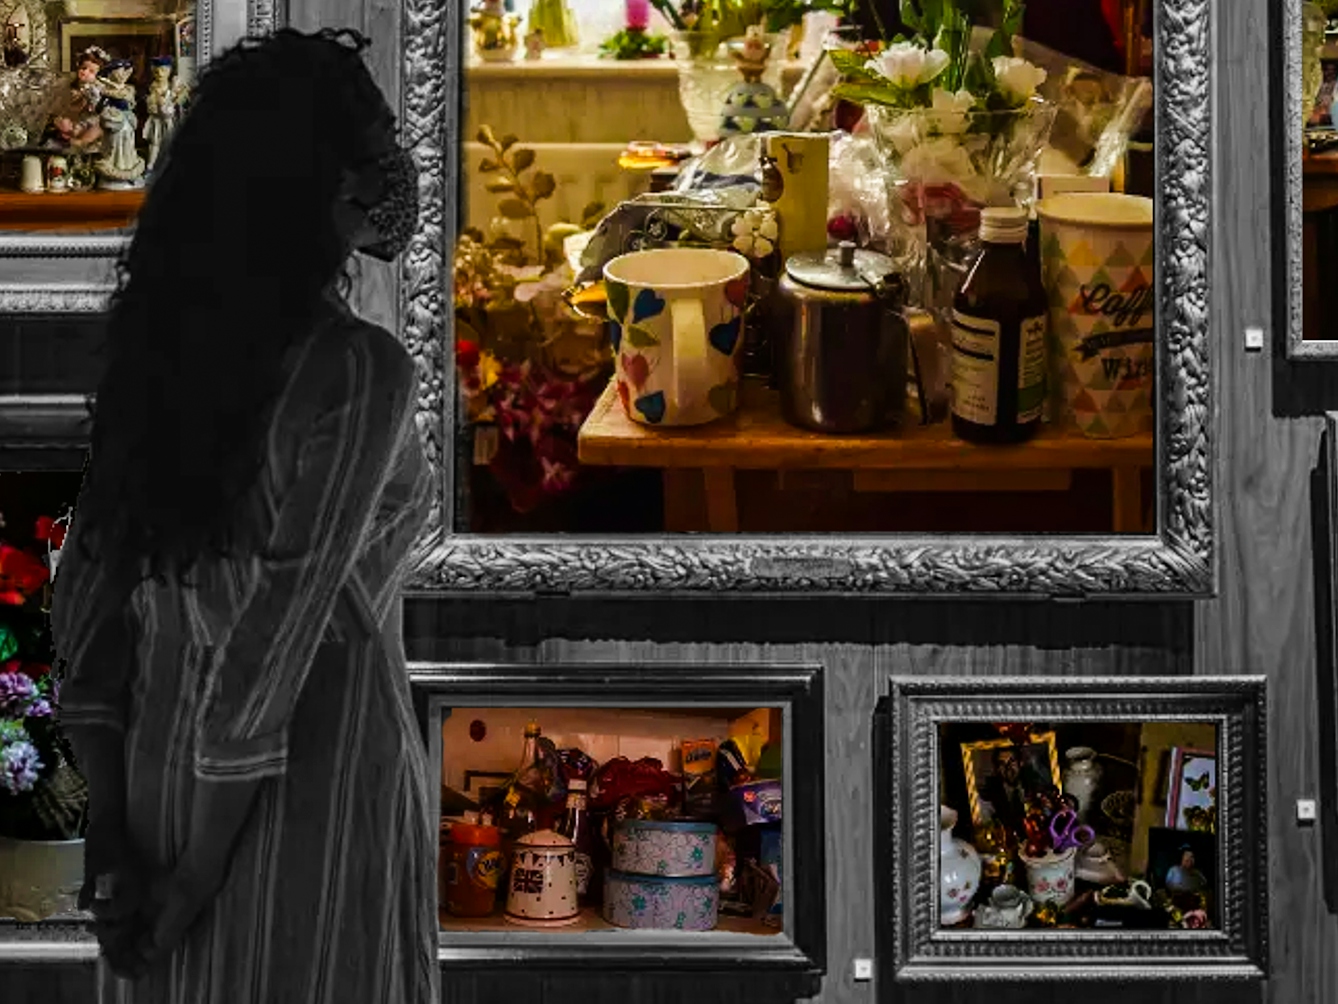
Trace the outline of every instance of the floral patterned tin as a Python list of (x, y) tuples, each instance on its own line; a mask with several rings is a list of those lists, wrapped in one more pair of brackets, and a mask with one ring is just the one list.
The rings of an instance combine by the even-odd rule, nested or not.
[(604, 920), (621, 928), (699, 931), (713, 930), (717, 924), (719, 900), (719, 883), (715, 875), (670, 878), (634, 875), (610, 869), (606, 872), (603, 913)]
[(624, 820), (615, 830), (612, 845), (612, 868), (628, 874), (672, 877), (713, 876), (715, 871), (716, 824), (706, 822), (641, 820)]

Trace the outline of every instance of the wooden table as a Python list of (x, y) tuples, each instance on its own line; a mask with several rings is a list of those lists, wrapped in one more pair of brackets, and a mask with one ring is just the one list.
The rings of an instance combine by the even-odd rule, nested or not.
[[(874, 492), (987, 492), (1067, 490), (1075, 469), (1108, 469), (1112, 471), (1114, 527), (1115, 532), (1148, 532), (1142, 500), (1140, 471), (1153, 466), (1154, 448), (1151, 434), (1104, 441), (1046, 429), (1030, 442), (1015, 446), (975, 446), (954, 438), (947, 422), (929, 426), (912, 424), (903, 431), (851, 436), (826, 435), (795, 428), (781, 418), (778, 395), (757, 381), (744, 380), (739, 412), (728, 418), (696, 428), (657, 429), (634, 423), (625, 416), (612, 381), (578, 432), (578, 455), (582, 464), (630, 467), (655, 467), (663, 469), (666, 531), (738, 532), (739, 518), (734, 475), (737, 470), (773, 470), (785, 474), (818, 470), (851, 471), (855, 490)], [(697, 516), (690, 496), (705, 491), (705, 526)]]

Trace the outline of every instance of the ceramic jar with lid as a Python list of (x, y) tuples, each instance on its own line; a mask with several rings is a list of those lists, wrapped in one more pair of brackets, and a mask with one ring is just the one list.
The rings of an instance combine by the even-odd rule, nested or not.
[(541, 830), (522, 837), (516, 842), (512, 855), (507, 897), (506, 920), (524, 926), (547, 927), (565, 926), (579, 922), (576, 861), (577, 851), (571, 840), (551, 830)]

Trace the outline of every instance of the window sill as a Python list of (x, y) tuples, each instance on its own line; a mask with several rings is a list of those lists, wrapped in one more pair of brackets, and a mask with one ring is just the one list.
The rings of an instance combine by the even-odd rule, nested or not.
[[(472, 56), (466, 68), (466, 81), (521, 80), (532, 81), (539, 77), (549, 80), (578, 80), (597, 79), (603, 81), (620, 78), (642, 81), (653, 79), (677, 77), (677, 60), (665, 57), (631, 60), (614, 60), (591, 55), (564, 53), (547, 53), (540, 59), (528, 60), (521, 57), (505, 62), (487, 62)], [(803, 61), (787, 61), (781, 71), (787, 82), (800, 76), (805, 67)]]

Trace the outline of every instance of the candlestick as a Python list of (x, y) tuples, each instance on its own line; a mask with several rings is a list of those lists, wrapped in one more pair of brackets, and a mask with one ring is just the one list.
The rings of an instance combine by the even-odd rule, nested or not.
[(649, 0), (625, 0), (626, 20), (628, 30), (643, 31), (648, 27), (650, 12), (650, 5)]

